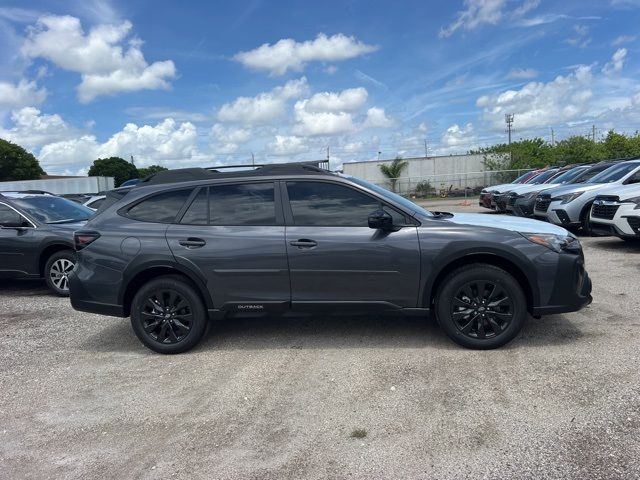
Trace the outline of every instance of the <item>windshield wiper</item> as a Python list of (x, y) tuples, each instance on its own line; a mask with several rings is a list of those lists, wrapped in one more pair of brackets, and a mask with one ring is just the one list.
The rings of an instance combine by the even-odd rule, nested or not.
[(60, 219), (62, 220), (58, 220), (46, 222), (48, 224), (54, 224), (71, 223), (83, 221), (84, 221), (89, 219)]
[(431, 211), (432, 214), (437, 218), (450, 218), (454, 216), (452, 213), (448, 212), (435, 211)]

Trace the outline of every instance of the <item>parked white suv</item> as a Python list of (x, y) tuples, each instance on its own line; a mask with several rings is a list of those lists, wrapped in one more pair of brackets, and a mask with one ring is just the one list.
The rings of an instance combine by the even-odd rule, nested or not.
[(603, 235), (615, 235), (626, 240), (640, 240), (640, 184), (634, 184), (620, 187), (601, 192), (594, 200), (590, 214), (590, 220), (593, 233)]

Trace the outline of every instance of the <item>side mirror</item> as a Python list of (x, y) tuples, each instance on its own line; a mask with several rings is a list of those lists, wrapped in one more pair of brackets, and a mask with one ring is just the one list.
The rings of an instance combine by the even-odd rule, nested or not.
[(369, 228), (382, 230), (385, 231), (390, 231), (394, 230), (393, 220), (392, 216), (388, 213), (381, 209), (371, 213), (368, 217), (368, 224)]

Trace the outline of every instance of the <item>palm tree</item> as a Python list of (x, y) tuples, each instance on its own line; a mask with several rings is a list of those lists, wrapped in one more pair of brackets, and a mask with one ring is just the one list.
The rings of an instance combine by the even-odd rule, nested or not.
[(384, 164), (378, 165), (381, 171), (390, 181), (392, 191), (395, 192), (396, 188), (396, 183), (402, 172), (408, 164), (408, 162), (398, 155), (390, 164)]

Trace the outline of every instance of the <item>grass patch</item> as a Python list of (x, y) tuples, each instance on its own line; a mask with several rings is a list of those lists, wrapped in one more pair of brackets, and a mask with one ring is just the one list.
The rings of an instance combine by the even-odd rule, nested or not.
[(364, 429), (356, 429), (352, 431), (350, 435), (351, 438), (359, 438), (357, 439), (365, 438), (367, 435), (367, 431)]

